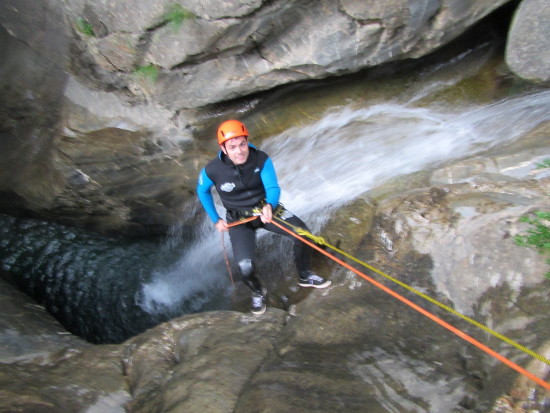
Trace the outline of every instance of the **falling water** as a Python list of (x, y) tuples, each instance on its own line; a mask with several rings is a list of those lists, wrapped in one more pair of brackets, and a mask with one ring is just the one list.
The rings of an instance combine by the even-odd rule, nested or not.
[(538, 124), (550, 119), (550, 92), (546, 92), (504, 100), (493, 104), (454, 111), (442, 109), (413, 107), (401, 104), (379, 104), (364, 108), (345, 108), (329, 113), (319, 121), (303, 127), (293, 128), (269, 140), (261, 147), (272, 156), (279, 175), (283, 191), (282, 201), (301, 215), (310, 215), (315, 211), (336, 208), (392, 178), (441, 165), (450, 161), (473, 155), (514, 140)]

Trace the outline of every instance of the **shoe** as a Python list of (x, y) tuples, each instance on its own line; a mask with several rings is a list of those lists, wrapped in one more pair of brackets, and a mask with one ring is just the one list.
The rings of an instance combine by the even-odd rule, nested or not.
[(316, 288), (320, 289), (325, 288), (331, 285), (331, 281), (330, 280), (326, 280), (316, 274), (312, 273), (309, 273), (306, 278), (304, 278), (300, 277), (298, 284), (299, 286), (304, 287), (309, 287)]
[(261, 294), (257, 293), (252, 293), (252, 307), (251, 312), (256, 315), (260, 315), (264, 313), (266, 311), (265, 296)]

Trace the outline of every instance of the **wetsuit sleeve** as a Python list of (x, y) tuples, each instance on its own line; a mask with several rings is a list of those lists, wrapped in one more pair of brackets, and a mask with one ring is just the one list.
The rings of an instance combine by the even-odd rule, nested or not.
[(265, 189), (266, 195), (266, 202), (272, 205), (273, 209), (278, 205), (280, 197), (280, 189), (277, 178), (274, 166), (272, 162), (271, 158), (268, 158), (265, 163), (263, 168), (261, 172), (261, 178)]
[(199, 175), (197, 187), (197, 194), (202, 205), (212, 221), (216, 224), (220, 218), (220, 217), (216, 210), (213, 197), (211, 191), (211, 189), (214, 184), (212, 180), (207, 176), (205, 169), (202, 169)]

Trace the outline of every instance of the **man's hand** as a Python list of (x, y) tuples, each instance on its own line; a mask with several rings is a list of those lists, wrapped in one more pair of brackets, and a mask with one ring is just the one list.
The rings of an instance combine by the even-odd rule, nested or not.
[(262, 209), (262, 213), (260, 217), (260, 218), (263, 223), (267, 223), (271, 222), (273, 216), (272, 212), (272, 208), (271, 204), (266, 204)]
[(220, 232), (223, 232), (228, 231), (228, 226), (226, 222), (224, 220), (220, 219), (219, 219), (217, 223), (215, 225), (216, 229)]

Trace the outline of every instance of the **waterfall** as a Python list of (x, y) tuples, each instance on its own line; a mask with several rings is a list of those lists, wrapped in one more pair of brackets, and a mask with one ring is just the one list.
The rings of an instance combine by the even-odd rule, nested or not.
[(493, 104), (458, 110), (410, 107), (402, 104), (379, 104), (364, 108), (345, 108), (328, 113), (319, 121), (303, 127), (293, 128), (263, 144), (262, 149), (270, 154), (276, 167), (283, 192), (282, 202), (289, 205), (299, 215), (310, 216), (315, 212), (337, 207), (349, 201), (394, 177), (427, 169), (511, 142), (538, 124), (550, 120), (550, 91), (508, 99)]

